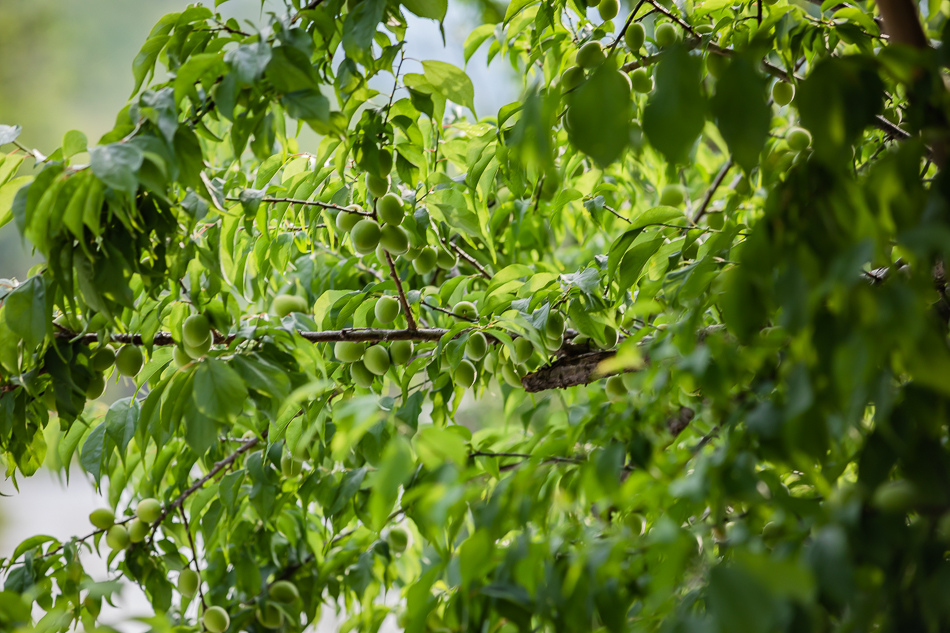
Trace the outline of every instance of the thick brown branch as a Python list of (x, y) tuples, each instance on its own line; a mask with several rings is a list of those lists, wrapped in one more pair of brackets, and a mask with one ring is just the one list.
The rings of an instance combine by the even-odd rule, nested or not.
[(600, 363), (615, 355), (615, 351), (611, 350), (591, 352), (577, 356), (564, 356), (551, 364), (526, 375), (522, 379), (522, 384), (527, 392), (538, 392), (550, 389), (560, 389), (580, 385), (584, 385), (603, 377), (596, 373)]
[[(306, 206), (315, 206), (363, 216), (372, 217), (373, 213), (365, 211), (340, 206), (335, 204), (312, 200), (307, 200), (282, 197), (263, 197), (260, 201), (268, 203), (285, 203)], [(241, 201), (238, 197), (229, 196), (224, 199), (230, 201)]]
[[(329, 331), (297, 331), (298, 335), (312, 343), (350, 341), (379, 342), (401, 340), (424, 341), (437, 341), (449, 331), (443, 328), (418, 328), (413, 330), (397, 329), (355, 328)], [(141, 334), (118, 333), (110, 335), (110, 341), (121, 344), (144, 345)], [(90, 333), (80, 335), (68, 332), (56, 334), (57, 338), (65, 338), (84, 344), (98, 343), (98, 334)], [(154, 335), (152, 345), (159, 346), (175, 345), (171, 332), (159, 332)], [(224, 335), (216, 332), (212, 334), (214, 344), (228, 344), (237, 338), (236, 334)]]
[(389, 252), (386, 252), (386, 259), (391, 272), (391, 276), (395, 283), (398, 294), (398, 298), (401, 304), (407, 320), (408, 330), (413, 331), (417, 331), (417, 325), (411, 311), (411, 309), (406, 297), (401, 280), (396, 270), (392, 257)]
[(924, 48), (928, 46), (928, 42), (921, 25), (916, 4), (911, 0), (880, 0), (877, 4), (884, 22), (885, 30), (893, 42), (919, 48)]

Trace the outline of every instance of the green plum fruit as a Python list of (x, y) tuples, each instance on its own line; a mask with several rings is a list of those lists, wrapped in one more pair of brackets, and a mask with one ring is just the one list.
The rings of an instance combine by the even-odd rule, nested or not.
[(217, 606), (213, 606), (205, 610), (202, 620), (204, 627), (211, 633), (222, 633), (227, 630), (230, 625), (230, 619), (228, 613), (221, 607)]
[(212, 344), (212, 340), (210, 336), (201, 344), (197, 346), (192, 346), (185, 343), (184, 349), (187, 354), (193, 359), (197, 360), (205, 356), (210, 349)]
[(404, 552), (408, 546), (409, 536), (407, 532), (402, 528), (397, 527), (390, 530), (387, 536), (387, 539), (392, 550), (398, 553)]
[(611, 20), (616, 17), (619, 12), (619, 0), (600, 0), (600, 1), (597, 7), (602, 20), (606, 21)]
[(334, 344), (334, 354), (337, 359), (342, 362), (356, 362), (362, 359), (365, 348), (365, 344), (361, 342), (349, 341), (339, 341)]
[(391, 173), (393, 165), (393, 154), (389, 149), (381, 148), (378, 155), (379, 173), (380, 177), (386, 177)]
[(115, 516), (112, 510), (107, 508), (101, 508), (95, 510), (89, 515), (89, 519), (92, 525), (98, 529), (107, 529), (113, 526), (115, 521)]
[(674, 25), (668, 22), (664, 22), (656, 27), (654, 34), (654, 38), (657, 44), (661, 48), (665, 48), (670, 46), (677, 42), (679, 38), (678, 32)]
[(277, 602), (288, 604), (295, 602), (300, 596), (296, 586), (292, 583), (286, 580), (278, 580), (269, 586), (268, 593), (271, 598)]
[(142, 351), (136, 345), (125, 345), (117, 352), (115, 364), (119, 373), (128, 377), (133, 377), (139, 373), (144, 363), (144, 359)]
[(469, 301), (460, 301), (454, 305), (452, 311), (453, 313), (464, 318), (471, 319), (476, 319), (478, 316), (478, 312), (475, 304)]
[(561, 76), (560, 83), (562, 91), (566, 92), (572, 90), (582, 83), (585, 79), (584, 70), (577, 66), (572, 66), (564, 71)]
[(711, 52), (708, 55), (706, 59), (706, 67), (708, 74), (717, 79), (722, 75), (729, 63), (729, 58), (722, 55), (715, 54)]
[(391, 224), (386, 224), (382, 226), (380, 234), (380, 246), (387, 252), (394, 255), (401, 255), (406, 253), (409, 249), (409, 237), (405, 230), (399, 226)]
[(306, 298), (294, 295), (280, 294), (275, 297), (272, 304), (272, 311), (278, 318), (282, 318), (293, 312), (305, 313), (309, 311), (309, 307)]
[(137, 518), (129, 522), (128, 530), (130, 541), (133, 543), (143, 542), (149, 533), (149, 526), (145, 523)]
[(114, 551), (125, 549), (130, 543), (130, 537), (126, 528), (121, 525), (114, 525), (106, 532), (106, 543)]
[(93, 372), (91, 379), (85, 390), (85, 395), (87, 399), (94, 400), (100, 397), (103, 393), (105, 389), (105, 381), (102, 373), (97, 372)]
[(487, 352), (488, 348), (488, 342), (486, 336), (481, 332), (474, 332), (469, 338), (466, 343), (465, 349), (465, 353), (471, 360), (479, 360), (483, 358)]
[(518, 337), (513, 342), (512, 358), (517, 364), (522, 364), (528, 361), (534, 353), (534, 347), (530, 340), (524, 337)]
[(387, 349), (381, 345), (373, 345), (364, 352), (363, 358), (363, 362), (366, 368), (374, 375), (381, 376), (387, 372), (391, 363), (389, 353)]
[(453, 379), (455, 384), (465, 389), (470, 388), (475, 382), (477, 375), (477, 371), (474, 365), (467, 359), (461, 360), (453, 373)]
[(377, 321), (384, 324), (392, 323), (397, 317), (400, 311), (400, 303), (395, 297), (389, 296), (383, 296), (378, 299), (374, 308), (374, 313)]
[(367, 173), (365, 178), (366, 188), (371, 197), (376, 198), (380, 197), (386, 194), (389, 190), (391, 182), (389, 176), (381, 177), (373, 174)]
[(376, 203), (376, 209), (379, 220), (384, 223), (388, 224), (399, 225), (403, 220), (405, 216), (402, 199), (394, 193), (387, 193), (379, 198)]
[(605, 385), (605, 391), (609, 400), (613, 402), (623, 401), (627, 395), (627, 391), (620, 376), (615, 375), (608, 378)]
[(795, 93), (795, 87), (789, 83), (780, 81), (776, 81), (773, 86), (771, 92), (772, 98), (775, 103), (780, 106), (786, 106), (793, 100)]
[(602, 64), (606, 59), (602, 44), (597, 41), (589, 41), (579, 48), (577, 53), (575, 62), (578, 67), (585, 69), (592, 69)]
[(364, 255), (368, 254), (374, 251), (379, 244), (381, 233), (379, 225), (373, 219), (361, 219), (353, 228), (350, 234), (352, 240), (353, 246), (357, 253)]
[(374, 374), (366, 368), (362, 361), (358, 361), (351, 364), (350, 369), (350, 376), (354, 383), (359, 387), (366, 389), (371, 387), (375, 378)]
[(281, 456), (280, 467), (281, 465), (281, 472), (283, 476), (288, 478), (297, 476), (302, 472), (303, 464), (302, 460), (295, 459), (290, 453), (286, 453)]
[(552, 339), (557, 338), (563, 335), (566, 325), (564, 317), (560, 312), (550, 312), (545, 327), (545, 337)]
[(685, 200), (685, 189), (682, 185), (676, 184), (668, 184), (663, 187), (660, 194), (659, 204), (666, 206), (677, 207), (683, 204)]
[(151, 524), (159, 520), (162, 514), (162, 506), (160, 502), (153, 498), (146, 498), (139, 502), (136, 508), (136, 514), (137, 518), (147, 524)]
[[(335, 219), (335, 224), (338, 229), (344, 232), (349, 233), (353, 228), (364, 216), (357, 213), (352, 213), (345, 211), (339, 211)], [(348, 209), (361, 210), (357, 205), (351, 205)]]
[(440, 247), (437, 251), (437, 256), (436, 263), (439, 268), (446, 270), (448, 270), (456, 266), (457, 262), (457, 258), (455, 254), (448, 251)]
[(173, 360), (178, 367), (182, 367), (192, 362), (192, 359), (182, 347), (176, 346), (173, 349)]
[(409, 362), (413, 352), (413, 345), (412, 341), (394, 341), (390, 346), (390, 354), (391, 360), (394, 365), (404, 365)]
[(274, 604), (266, 603), (263, 607), (257, 606), (255, 615), (259, 623), (265, 628), (272, 629), (276, 629), (281, 627), (283, 622), (283, 614)]
[(185, 319), (182, 326), (182, 340), (185, 345), (197, 347), (203, 344), (211, 335), (211, 328), (209, 320), (202, 314), (194, 314)]
[(635, 53), (639, 51), (645, 42), (645, 31), (642, 25), (639, 23), (634, 22), (628, 26), (624, 34), (624, 41), (631, 52)]
[(634, 91), (638, 93), (648, 93), (652, 91), (654, 87), (653, 80), (649, 72), (646, 68), (638, 68), (633, 71), (631, 77), (631, 84)]
[(789, 148), (796, 152), (800, 152), (806, 149), (810, 146), (812, 138), (810, 132), (801, 127), (793, 126), (787, 132), (785, 138)]
[(521, 382), (522, 374), (521, 368), (511, 363), (505, 362), (501, 368), (502, 379), (510, 386), (516, 388), (524, 388)]
[(429, 273), (436, 268), (438, 255), (435, 249), (430, 246), (425, 246), (420, 252), (418, 256), (412, 262), (414, 270), (419, 274), (424, 275)]
[(179, 593), (184, 596), (190, 598), (194, 597), (196, 595), (199, 583), (199, 575), (193, 570), (189, 568), (186, 568), (181, 570), (178, 577), (177, 586)]
[(115, 363), (115, 352), (110, 346), (102, 346), (95, 351), (91, 358), (91, 365), (94, 370), (98, 372), (103, 372), (110, 368)]

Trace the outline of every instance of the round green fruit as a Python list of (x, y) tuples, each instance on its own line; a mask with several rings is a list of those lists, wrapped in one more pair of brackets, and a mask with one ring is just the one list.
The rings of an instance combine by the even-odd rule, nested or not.
[(703, 35), (711, 34), (714, 30), (714, 26), (711, 24), (700, 24), (693, 27), (694, 31), (698, 34)]
[(441, 248), (437, 250), (437, 256), (436, 263), (439, 268), (446, 270), (448, 270), (456, 266), (457, 262), (457, 258), (453, 253)]
[(460, 361), (453, 374), (454, 383), (459, 386), (465, 389), (470, 388), (475, 382), (477, 375), (476, 367), (468, 360), (464, 359)]
[(205, 356), (210, 349), (212, 344), (212, 340), (210, 336), (201, 344), (197, 346), (192, 346), (185, 343), (184, 349), (187, 355), (193, 359), (197, 360)]
[(719, 79), (729, 63), (729, 58), (722, 55), (711, 53), (706, 57), (706, 63), (707, 73), (713, 77)]
[(787, 132), (785, 138), (790, 149), (797, 152), (803, 151), (810, 146), (812, 138), (810, 133), (806, 130), (800, 127), (791, 127)]
[(92, 377), (85, 391), (85, 396), (90, 400), (94, 400), (100, 397), (103, 393), (105, 389), (105, 381), (102, 373), (97, 372), (93, 372)]
[(631, 77), (631, 84), (634, 91), (638, 93), (648, 93), (652, 91), (654, 87), (653, 80), (649, 72), (646, 68), (638, 68), (633, 71)]
[(89, 520), (93, 526), (99, 529), (107, 529), (113, 526), (115, 521), (115, 516), (112, 510), (107, 508), (101, 508), (93, 511), (89, 516)]
[(534, 353), (534, 347), (530, 340), (524, 337), (518, 337), (513, 342), (512, 358), (517, 364), (522, 364), (528, 361)]
[(350, 376), (354, 383), (359, 387), (366, 389), (371, 387), (375, 378), (374, 374), (368, 370), (362, 361), (356, 361), (350, 367)]
[(381, 148), (378, 155), (379, 171), (379, 176), (385, 177), (389, 175), (392, 170), (393, 164), (393, 154), (389, 149)]
[(915, 506), (919, 499), (919, 494), (915, 485), (907, 480), (887, 481), (876, 489), (871, 500), (873, 506), (885, 513), (903, 514), (909, 511)]
[(560, 81), (561, 88), (564, 92), (572, 90), (582, 83), (585, 79), (584, 70), (577, 66), (572, 66), (562, 73)]
[(425, 275), (435, 269), (437, 263), (438, 255), (435, 249), (431, 246), (427, 246), (422, 248), (418, 256), (412, 262), (414, 270), (419, 274)]
[(178, 367), (183, 367), (193, 361), (192, 359), (183, 348), (176, 346), (173, 349), (173, 360)]
[(125, 549), (130, 543), (130, 537), (128, 532), (124, 526), (118, 525), (114, 525), (106, 532), (106, 543), (114, 551)]
[(471, 319), (475, 319), (479, 316), (475, 304), (469, 301), (460, 301), (454, 305), (452, 311), (453, 313), (464, 318)]
[(419, 247), (410, 247), (403, 255), (404, 258), (409, 261), (414, 261), (419, 255), (422, 249)]
[[(339, 211), (335, 219), (335, 224), (338, 229), (344, 232), (349, 233), (353, 228), (364, 216), (357, 213), (352, 213), (345, 211)], [(360, 210), (358, 206), (352, 204), (351, 207), (346, 207), (356, 210)]]
[(773, 101), (780, 106), (786, 106), (793, 100), (795, 93), (795, 88), (792, 84), (780, 81), (776, 81), (772, 88), (771, 93)]
[(120, 349), (116, 355), (115, 365), (119, 373), (125, 376), (133, 377), (139, 373), (144, 363), (144, 358), (142, 352), (137, 346), (131, 345), (125, 345)]
[(367, 173), (365, 180), (367, 190), (372, 198), (377, 198), (383, 196), (388, 192), (390, 185), (390, 180), (388, 176), (382, 177)]
[(408, 534), (403, 528), (392, 528), (387, 535), (387, 539), (392, 550), (398, 553), (404, 552), (407, 548), (409, 539)]
[(545, 336), (543, 340), (546, 349), (550, 352), (557, 352), (563, 346), (564, 338), (563, 334), (556, 336)]
[(619, 12), (619, 0), (601, 0), (598, 5), (598, 11), (603, 21), (611, 20), (616, 17)]
[(670, 46), (677, 42), (679, 38), (677, 30), (671, 23), (666, 22), (657, 26), (655, 30), (654, 37), (657, 44), (660, 48), (665, 48)]
[(623, 401), (627, 395), (627, 391), (620, 376), (615, 375), (608, 378), (605, 385), (605, 391), (609, 400), (613, 402)]
[(128, 531), (130, 540), (133, 543), (143, 542), (149, 533), (149, 525), (136, 518), (129, 523)]
[(197, 314), (188, 317), (184, 322), (182, 328), (182, 340), (185, 345), (194, 347), (198, 347), (210, 338), (211, 330), (209, 321), (203, 314)]
[(230, 625), (230, 619), (228, 613), (222, 608), (218, 606), (214, 606), (207, 609), (204, 613), (202, 621), (205, 628), (211, 633), (222, 633), (227, 630)]
[(374, 313), (377, 321), (381, 323), (386, 324), (393, 322), (399, 314), (400, 310), (400, 306), (399, 302), (396, 298), (389, 296), (383, 296), (378, 299), (374, 308)]
[(604, 330), (605, 340), (604, 349), (610, 349), (615, 348), (619, 340), (619, 336), (617, 330), (610, 326), (605, 326)]
[(379, 244), (381, 233), (379, 225), (373, 219), (361, 219), (353, 228), (350, 234), (355, 251), (363, 256), (374, 251)]
[(136, 508), (136, 514), (137, 518), (147, 524), (151, 524), (157, 521), (162, 516), (162, 507), (159, 501), (153, 498), (147, 498), (139, 502)]
[(668, 184), (662, 188), (659, 200), (659, 204), (665, 206), (677, 207), (683, 204), (685, 199), (685, 190), (683, 186), (678, 184)]
[(356, 362), (362, 359), (365, 347), (362, 342), (347, 341), (339, 341), (334, 344), (334, 354), (337, 359), (342, 362)]
[(581, 46), (577, 53), (575, 62), (578, 67), (585, 69), (592, 69), (602, 64), (606, 59), (603, 47), (600, 42), (594, 41), (590, 41)]
[(409, 237), (405, 230), (400, 226), (389, 224), (382, 225), (380, 236), (380, 246), (386, 251), (394, 255), (401, 255), (406, 253), (409, 249)]
[(584, 4), (588, 7), (592, 8), (598, 6), (600, 0), (583, 0)]
[(523, 388), (521, 381), (521, 369), (510, 363), (504, 363), (501, 368), (502, 379), (510, 386), (516, 388)]
[(390, 346), (390, 356), (393, 365), (404, 365), (409, 362), (413, 352), (413, 345), (412, 341), (394, 341)]
[(281, 294), (275, 297), (272, 304), (272, 311), (278, 318), (282, 318), (293, 312), (305, 313), (309, 311), (309, 307), (305, 298), (294, 295)]
[(380, 345), (375, 345), (368, 348), (363, 355), (363, 363), (367, 369), (374, 375), (381, 376), (387, 372), (391, 363), (389, 353), (387, 349)]
[(720, 211), (714, 212), (707, 212), (706, 219), (709, 227), (715, 230), (721, 230), (724, 225), (724, 213)]
[(98, 348), (91, 358), (91, 365), (94, 370), (98, 372), (103, 372), (110, 368), (115, 363), (115, 353), (111, 347), (104, 346), (99, 348)]
[(566, 323), (562, 314), (558, 312), (551, 312), (548, 317), (545, 327), (545, 337), (551, 339), (558, 338), (564, 334)]
[(282, 454), (280, 464), (283, 477), (296, 477), (302, 472), (303, 462), (294, 458), (291, 454)]
[(196, 595), (200, 579), (197, 572), (189, 568), (185, 568), (179, 573), (177, 587), (180, 594), (186, 597), (190, 598)]
[(639, 51), (645, 42), (645, 31), (643, 27), (640, 23), (631, 23), (628, 27), (624, 34), (624, 40), (630, 51), (635, 53)]
[(488, 340), (482, 332), (474, 332), (466, 342), (465, 353), (471, 360), (479, 360), (483, 358), (487, 352), (488, 348)]
[(634, 391), (639, 387), (640, 375), (635, 372), (625, 372), (620, 375), (623, 383), (625, 387), (628, 391)]
[(379, 198), (376, 203), (376, 210), (380, 221), (384, 223), (396, 225), (400, 224), (403, 220), (405, 216), (402, 199), (397, 195), (393, 193), (387, 193)]
[(255, 615), (258, 621), (264, 628), (273, 629), (280, 628), (283, 622), (283, 614), (275, 605), (268, 603), (262, 607), (257, 607)]
[(292, 603), (300, 598), (299, 592), (294, 584), (286, 580), (279, 580), (270, 585), (268, 592), (270, 597), (277, 602), (288, 604)]

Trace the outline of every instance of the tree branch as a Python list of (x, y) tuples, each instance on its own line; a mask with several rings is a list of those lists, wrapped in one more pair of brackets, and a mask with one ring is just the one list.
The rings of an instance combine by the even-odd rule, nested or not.
[(700, 219), (704, 216), (716, 191), (721, 184), (734, 163), (731, 156), (722, 167), (707, 190), (698, 210), (691, 221), (696, 225)]
[(407, 320), (408, 330), (414, 331), (418, 329), (413, 316), (403, 288), (401, 280), (396, 270), (392, 257), (388, 251), (385, 254), (391, 272), (391, 276), (394, 281), (397, 288), (398, 296)]
[[(307, 200), (282, 197), (263, 197), (260, 202), (273, 203), (285, 203), (304, 206), (315, 206), (363, 216), (372, 217), (374, 213), (340, 206), (335, 204), (312, 200)], [(228, 196), (224, 200), (240, 202), (240, 198), (232, 196)]]
[(190, 530), (190, 528), (186, 514), (182, 507), (178, 507), (179, 514), (181, 515), (186, 532), (193, 554), (193, 563), (195, 571), (198, 577), (198, 592), (203, 608), (207, 609), (208, 605), (203, 592), (202, 585), (201, 571), (198, 562), (198, 554), (196, 546)]
[(475, 268), (483, 278), (490, 280), (492, 279), (492, 275), (473, 257), (449, 240), (440, 238), (440, 241), (446, 246), (452, 249), (457, 255)]

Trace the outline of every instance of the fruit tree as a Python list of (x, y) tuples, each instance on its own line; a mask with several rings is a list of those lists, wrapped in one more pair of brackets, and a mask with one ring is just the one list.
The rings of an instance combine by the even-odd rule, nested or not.
[[(464, 58), (513, 68), (522, 96), (496, 112), (476, 111), (475, 88), (463, 66), (405, 55), (414, 23), (445, 20), (447, 0), (292, 0), (254, 25), (220, 16), (217, 2), (162, 17), (131, 64), (136, 88), (110, 132), (92, 144), (80, 130), (66, 134), (61, 147), (33, 149), (18, 140), (19, 126), (0, 125), (0, 223), (12, 223), (42, 260), (26, 279), (0, 281), (0, 456), (9, 478), (31, 477), (43, 463), (93, 481), (102, 498), (88, 528), (65, 542), (38, 534), (3, 555), (0, 630), (96, 631), (102, 606), (121, 585), (138, 585), (154, 608), (153, 631), (303, 631), (332, 611), (345, 630), (470, 631), (940, 631), (950, 629), (950, 361), (945, 266), (950, 250), (950, 182), (944, 172), (950, 128), (948, 3), (683, 0), (480, 2), (482, 21), (464, 40)], [(84, 566), (96, 554), (107, 561), (109, 581), (94, 581)]]

